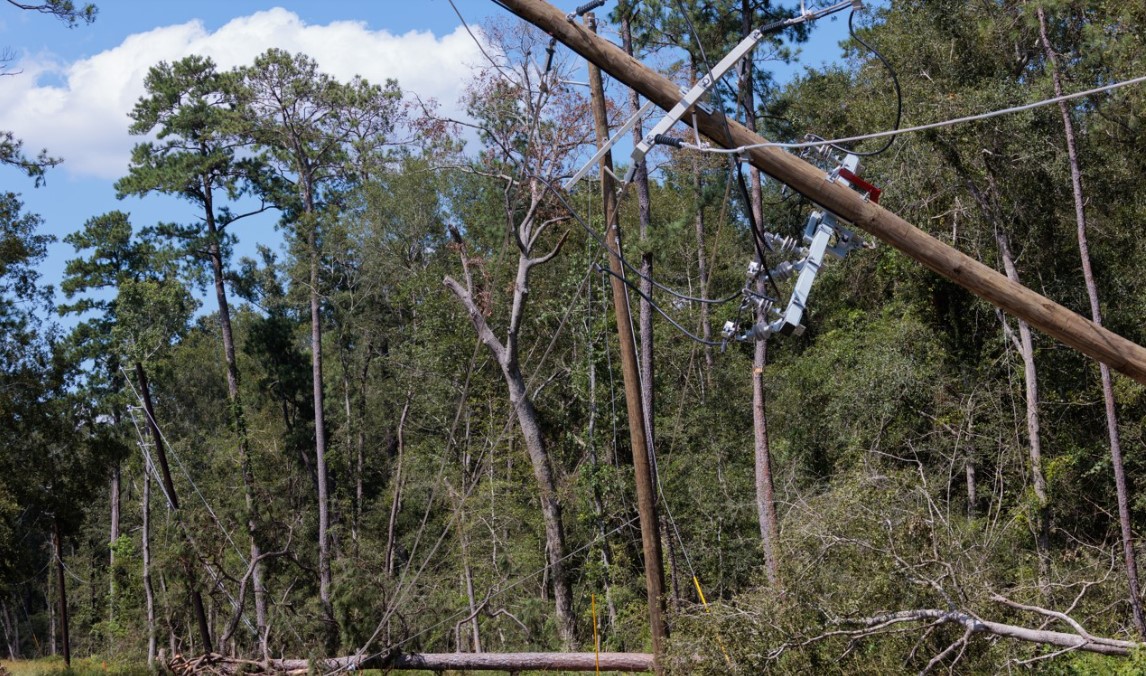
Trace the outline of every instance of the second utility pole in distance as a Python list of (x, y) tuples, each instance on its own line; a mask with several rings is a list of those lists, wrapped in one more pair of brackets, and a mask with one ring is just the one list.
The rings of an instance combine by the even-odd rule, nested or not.
[[(634, 467), (648, 601), (648, 607), (655, 671), (663, 674), (662, 658), (667, 632), (664, 617), (664, 576), (653, 479), (646, 440), (642, 400), (627, 290), (621, 277), (624, 273), (620, 258), (621, 246), (611, 153), (606, 153), (601, 160), (601, 187), (605, 220), (605, 239), (609, 252), (612, 292), (615, 309)], [(608, 122), (600, 68), (589, 62), (589, 80), (598, 147), (608, 142)], [(591, 32), (595, 31), (595, 18), (590, 14), (585, 17), (586, 28)]]

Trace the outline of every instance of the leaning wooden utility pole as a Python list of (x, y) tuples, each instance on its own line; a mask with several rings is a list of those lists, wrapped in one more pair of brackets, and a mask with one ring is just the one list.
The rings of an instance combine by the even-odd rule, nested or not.
[[(654, 658), (654, 668), (657, 673), (663, 673), (662, 657), (667, 632), (664, 619), (664, 578), (654, 485), (647, 447), (639, 370), (632, 330), (628, 293), (622, 278), (624, 273), (619, 254), (621, 250), (616, 197), (614, 190), (611, 152), (602, 156), (600, 176), (603, 204), (613, 299), (616, 317), (633, 459), (646, 579), (648, 609)], [(601, 70), (589, 62), (589, 80), (598, 145), (603, 147), (610, 139)], [(588, 32), (595, 31), (595, 18), (590, 14), (585, 17)]]
[[(757, 148), (744, 151), (751, 164), (839, 217), (863, 229), (936, 272), (1014, 316), (1087, 355), (1146, 385), (1146, 349), (1092, 322), (947, 245), (851, 189), (827, 178), (825, 172), (789, 153), (774, 147)], [(496, 0), (502, 6), (551, 35), (607, 73), (667, 111), (678, 103), (682, 95), (678, 86), (631, 57), (615, 45), (591, 33), (544, 0)], [(731, 148), (766, 143), (765, 139), (738, 123), (715, 113), (694, 109), (698, 130), (721, 147)]]

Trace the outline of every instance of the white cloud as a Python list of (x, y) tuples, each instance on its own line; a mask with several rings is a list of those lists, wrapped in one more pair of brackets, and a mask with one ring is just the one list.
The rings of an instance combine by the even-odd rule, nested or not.
[(462, 27), (440, 38), (426, 31), (395, 35), (383, 30), (372, 31), (362, 22), (339, 21), (324, 25), (307, 25), (294, 13), (278, 7), (233, 20), (211, 33), (198, 21), (158, 28), (127, 37), (119, 46), (70, 64), (61, 64), (46, 56), (28, 56), (13, 68), (22, 71), (21, 76), (0, 78), (0, 129), (15, 131), (32, 153), (44, 148), (66, 160), (64, 166), (72, 175), (116, 178), (125, 174), (132, 145), (138, 140), (127, 135), (128, 113), (143, 91), (143, 80), (149, 68), (160, 61), (173, 61), (194, 53), (211, 57), (222, 70), (247, 64), (271, 46), (308, 54), (316, 60), (322, 70), (343, 81), (357, 74), (375, 83), (394, 77), (404, 91), (439, 100), (444, 114), (460, 116), (457, 102), (482, 55)]

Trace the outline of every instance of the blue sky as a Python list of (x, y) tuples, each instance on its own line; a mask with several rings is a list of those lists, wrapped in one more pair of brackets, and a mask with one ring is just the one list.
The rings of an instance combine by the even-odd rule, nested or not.
[[(47, 185), (38, 189), (11, 169), (0, 169), (0, 188), (21, 193), (27, 209), (45, 218), (44, 231), (61, 237), (80, 228), (87, 219), (113, 209), (128, 211), (136, 227), (191, 218), (186, 204), (161, 197), (116, 200), (112, 183), (126, 171), (128, 154), (135, 139), (126, 134), (128, 110), (141, 93), (142, 76), (158, 60), (175, 60), (193, 52), (210, 55), (222, 67), (242, 65), (272, 45), (312, 55), (323, 69), (342, 80), (358, 73), (373, 81), (395, 76), (404, 90), (439, 99), (444, 112), (461, 117), (457, 102), (473, 65), (481, 63), (481, 55), (446, 0), (327, 0), (323, 1), (213, 0), (182, 2), (163, 0), (97, 0), (99, 15), (94, 25), (69, 28), (53, 19), (0, 4), (0, 45), (16, 55), (9, 68), (20, 73), (0, 79), (0, 129), (14, 131), (33, 153), (44, 147), (66, 162), (49, 173)], [(799, 63), (776, 68), (781, 82), (807, 67), (840, 59), (838, 43), (846, 34), (846, 20), (821, 20)], [(238, 255), (251, 255), (257, 242), (277, 248), (282, 240), (274, 228), (275, 215), (252, 220), (239, 232)], [(470, 25), (507, 13), (489, 0), (454, 0)], [(65, 261), (75, 255), (70, 245), (54, 244), (43, 270), (43, 282), (58, 285)], [(582, 0), (557, 0), (558, 7), (570, 9)], [(599, 12), (611, 11), (612, 1)]]

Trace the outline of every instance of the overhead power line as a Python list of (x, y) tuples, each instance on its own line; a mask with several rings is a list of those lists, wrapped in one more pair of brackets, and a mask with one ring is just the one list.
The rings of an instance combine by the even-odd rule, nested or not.
[(998, 110), (911, 127), (862, 135), (824, 140), (797, 142), (769, 142), (740, 146), (733, 148), (719, 148), (686, 143), (682, 143), (683, 148), (711, 154), (739, 154), (756, 148), (773, 148), (796, 149), (822, 147), (887, 137), (945, 127), (1007, 115), (1107, 92), (1132, 85), (1146, 82), (1146, 75), (1083, 91)]

